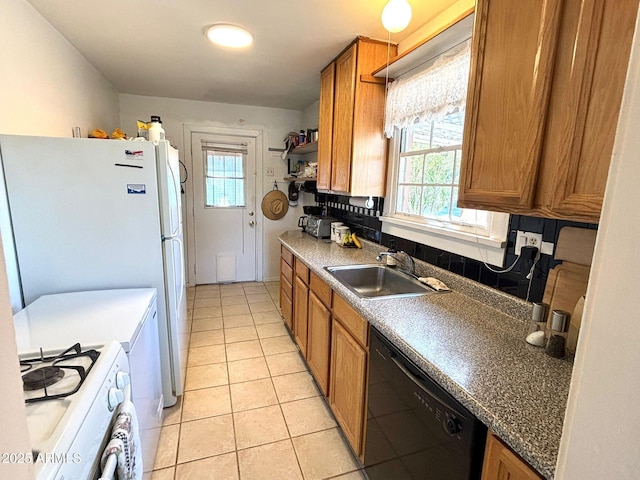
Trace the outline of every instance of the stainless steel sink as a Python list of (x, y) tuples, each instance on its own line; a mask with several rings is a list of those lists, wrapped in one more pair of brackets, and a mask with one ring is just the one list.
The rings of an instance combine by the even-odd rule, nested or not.
[(344, 285), (361, 298), (378, 298), (405, 297), (425, 295), (434, 292), (431, 288), (421, 283), (411, 276), (395, 269), (376, 264), (370, 265), (354, 265), (325, 267), (325, 269)]

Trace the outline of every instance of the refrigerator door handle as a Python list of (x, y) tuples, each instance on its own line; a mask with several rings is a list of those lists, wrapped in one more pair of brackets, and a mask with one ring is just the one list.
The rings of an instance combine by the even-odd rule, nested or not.
[[(185, 263), (181, 262), (180, 275), (180, 281), (179, 285), (185, 287), (185, 281), (184, 264)], [(184, 259), (184, 255), (183, 244), (181, 237), (175, 237), (171, 240), (177, 241), (180, 246), (180, 251)], [(180, 288), (179, 296), (177, 305), (181, 305), (184, 299), (184, 294), (185, 290), (184, 288)]]
[[(184, 298), (184, 289), (178, 287), (181, 285), (185, 285), (185, 279), (184, 264), (181, 262), (182, 267), (179, 273), (180, 277), (180, 282), (176, 282), (174, 286), (174, 290), (176, 291), (176, 305), (181, 305)], [(177, 242), (180, 246), (180, 251), (184, 258), (183, 242), (180, 236), (173, 236), (167, 237), (163, 235), (162, 238), (162, 242), (173, 241)]]

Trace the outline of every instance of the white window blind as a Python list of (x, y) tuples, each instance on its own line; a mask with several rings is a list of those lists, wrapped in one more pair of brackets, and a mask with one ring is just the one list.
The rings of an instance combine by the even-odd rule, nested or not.
[(245, 207), (246, 163), (246, 157), (247, 153), (246, 144), (228, 145), (207, 143), (203, 142), (202, 147), (204, 157), (205, 201), (205, 207), (209, 208), (216, 207)]

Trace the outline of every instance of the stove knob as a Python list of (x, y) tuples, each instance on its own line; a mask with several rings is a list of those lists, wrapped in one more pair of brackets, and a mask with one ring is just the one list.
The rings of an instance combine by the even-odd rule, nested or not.
[(447, 417), (443, 422), (443, 427), (446, 432), (450, 435), (453, 435), (459, 432), (462, 428), (455, 417), (451, 416), (452, 417)]
[(108, 405), (109, 411), (113, 411), (118, 405), (124, 401), (124, 395), (123, 391), (116, 388), (110, 388), (108, 394)]
[(130, 384), (130, 375), (126, 372), (119, 371), (121, 372), (117, 372), (116, 379), (116, 387), (119, 389), (124, 390), (125, 387)]

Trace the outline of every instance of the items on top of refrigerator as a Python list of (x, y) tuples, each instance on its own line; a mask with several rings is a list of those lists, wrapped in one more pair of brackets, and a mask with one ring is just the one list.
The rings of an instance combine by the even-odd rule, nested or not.
[(88, 137), (90, 138), (109, 139), (108, 135), (104, 130), (100, 129), (94, 129), (89, 133)]

